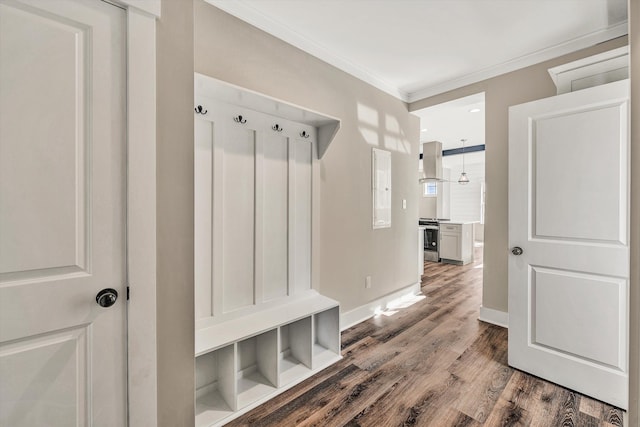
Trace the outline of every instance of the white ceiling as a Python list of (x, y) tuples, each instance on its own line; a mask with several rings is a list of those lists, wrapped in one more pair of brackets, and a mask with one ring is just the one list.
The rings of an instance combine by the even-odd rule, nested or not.
[[(469, 146), (485, 144), (485, 99), (484, 92), (472, 95), (416, 111), (411, 113), (420, 117), (421, 130), (420, 135), (420, 142), (437, 141), (442, 142), (444, 150), (462, 147), (461, 139), (466, 139), (465, 145)], [(480, 111), (470, 112), (476, 109)]]
[(410, 102), (568, 53), (627, 33), (627, 0), (205, 0), (210, 3), (405, 101)]

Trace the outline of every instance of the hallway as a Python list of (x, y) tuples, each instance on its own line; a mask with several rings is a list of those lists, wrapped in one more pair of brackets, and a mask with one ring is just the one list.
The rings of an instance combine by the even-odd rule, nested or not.
[(426, 298), (416, 298), (412, 305), (384, 313), (342, 332), (343, 360), (227, 425), (233, 426), (428, 426), (581, 426), (622, 426), (622, 411), (602, 403), (513, 369), (507, 366), (507, 329), (477, 321), (482, 289), (482, 248), (476, 248), (476, 261), (465, 266), (426, 263), (425, 274), (422, 278), (422, 290)]

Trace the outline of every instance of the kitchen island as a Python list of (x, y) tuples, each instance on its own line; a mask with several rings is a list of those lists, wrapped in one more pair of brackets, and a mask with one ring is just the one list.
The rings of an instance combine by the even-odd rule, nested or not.
[(440, 221), (440, 245), (439, 249), (441, 262), (462, 265), (468, 264), (474, 260), (474, 231), (473, 233), (474, 222), (464, 221), (458, 221), (453, 220), (449, 221)]

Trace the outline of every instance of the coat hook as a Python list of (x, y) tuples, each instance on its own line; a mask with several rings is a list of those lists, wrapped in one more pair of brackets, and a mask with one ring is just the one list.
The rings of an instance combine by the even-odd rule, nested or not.
[(310, 134), (305, 131), (302, 131), (300, 134), (301, 137), (305, 139), (310, 137)]
[(201, 115), (207, 114), (208, 110), (204, 110), (203, 112), (203, 108), (202, 105), (199, 105), (194, 109), (197, 114), (203, 114)]
[(244, 124), (248, 121), (241, 115), (237, 115), (239, 116), (234, 117), (234, 121), (241, 124)]
[(272, 128), (274, 131), (281, 132), (283, 131), (283, 129), (279, 124), (275, 124)]

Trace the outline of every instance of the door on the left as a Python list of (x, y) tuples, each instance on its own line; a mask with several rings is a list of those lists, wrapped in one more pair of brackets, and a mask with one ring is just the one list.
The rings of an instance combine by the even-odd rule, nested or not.
[[(99, 0), (0, 0), (0, 426), (123, 426), (127, 424), (125, 198), (126, 194), (125, 143), (126, 93), (125, 78), (125, 11)], [(103, 297), (99, 306), (96, 296), (104, 289), (113, 289), (118, 295)]]

